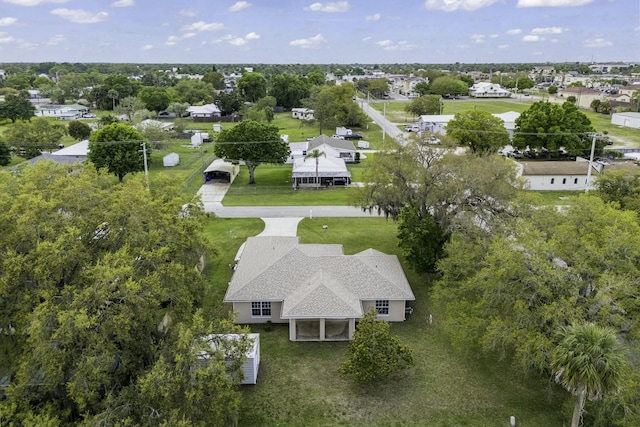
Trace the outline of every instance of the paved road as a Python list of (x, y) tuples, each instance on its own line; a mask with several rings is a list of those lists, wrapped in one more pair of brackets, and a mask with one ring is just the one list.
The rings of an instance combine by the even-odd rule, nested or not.
[(383, 114), (372, 107), (367, 101), (362, 99), (358, 99), (358, 102), (364, 112), (377, 124), (383, 129), (387, 136), (392, 138), (398, 142), (399, 144), (403, 144), (407, 135), (402, 131), (393, 123), (386, 118)]

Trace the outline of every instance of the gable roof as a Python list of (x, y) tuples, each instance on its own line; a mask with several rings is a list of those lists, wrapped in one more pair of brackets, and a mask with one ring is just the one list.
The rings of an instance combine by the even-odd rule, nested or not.
[[(589, 166), (589, 162), (563, 161), (542, 161), (538, 162), (522, 162), (523, 172), (521, 173), (525, 176), (548, 175), (586, 176), (588, 174)], [(597, 169), (593, 168), (592, 173), (593, 174), (597, 173)]]
[(89, 149), (89, 140), (84, 140), (77, 143), (61, 149), (52, 153), (50, 153), (54, 156), (87, 156)]
[[(344, 159), (330, 156), (319, 156), (317, 165), (318, 175), (322, 177), (351, 177), (351, 173), (347, 168)], [(300, 157), (294, 160), (292, 171), (292, 177), (316, 177), (316, 159)]]
[(361, 317), (363, 313), (361, 301), (381, 299), (392, 300), (413, 300), (414, 296), (397, 257), (370, 249), (354, 255), (344, 255), (341, 245), (300, 244), (298, 237), (252, 237), (247, 240), (244, 250), (225, 295), (225, 302), (283, 301), (281, 318), (322, 317)]
[(327, 135), (320, 135), (308, 141), (308, 151), (311, 151), (316, 148), (324, 144), (343, 150), (356, 151), (355, 146), (351, 140), (347, 140), (328, 137)]

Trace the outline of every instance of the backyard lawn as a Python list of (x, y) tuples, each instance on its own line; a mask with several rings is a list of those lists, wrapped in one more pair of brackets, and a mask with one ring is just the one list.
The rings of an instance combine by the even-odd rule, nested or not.
[[(392, 331), (413, 349), (416, 366), (406, 371), (366, 386), (352, 383), (339, 375), (337, 369), (344, 357), (347, 343), (296, 343), (289, 341), (288, 325), (254, 326), (252, 331), (261, 333), (261, 365), (257, 385), (243, 387), (243, 399), (239, 425), (244, 426), (478, 426), (509, 426), (509, 416), (516, 416), (517, 425), (522, 427), (561, 425), (569, 416), (563, 412), (563, 402), (569, 396), (550, 381), (515, 372), (500, 360), (461, 355), (452, 349), (444, 332), (439, 328), (437, 314), (432, 325), (428, 321), (429, 314), (438, 312), (429, 305), (429, 279), (417, 275), (404, 265), (405, 271), (415, 293), (414, 313), (404, 323), (392, 325)], [(370, 247), (392, 254), (401, 254), (397, 244), (395, 224), (382, 218), (323, 218), (302, 220), (297, 231), (303, 243), (342, 243), (346, 254), (352, 254)], [(206, 231), (214, 246), (220, 248), (220, 254), (204, 273), (210, 276), (211, 289), (205, 302), (212, 305), (208, 313), (224, 313), (220, 302), (232, 273), (228, 267), (244, 237), (262, 231), (257, 220), (211, 218)]]

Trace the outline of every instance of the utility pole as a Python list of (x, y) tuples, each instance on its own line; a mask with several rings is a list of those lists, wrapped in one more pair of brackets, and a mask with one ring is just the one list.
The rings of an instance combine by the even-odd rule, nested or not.
[(592, 139), (592, 143), (590, 155), (589, 164), (587, 175), (587, 180), (585, 186), (585, 192), (587, 193), (589, 190), (589, 185), (592, 171), (594, 155), (595, 147), (597, 136), (596, 134), (593, 134)]
[(387, 102), (383, 103), (383, 115), (384, 119), (382, 124), (383, 124), (382, 128), (383, 132), (383, 140), (382, 138), (383, 146), (384, 148), (385, 144), (385, 137), (386, 115), (386, 103)]
[(144, 164), (144, 168), (146, 183), (147, 190), (149, 190), (149, 184), (148, 167), (147, 160), (146, 147), (146, 143), (147, 142), (143, 141), (141, 142), (142, 146)]

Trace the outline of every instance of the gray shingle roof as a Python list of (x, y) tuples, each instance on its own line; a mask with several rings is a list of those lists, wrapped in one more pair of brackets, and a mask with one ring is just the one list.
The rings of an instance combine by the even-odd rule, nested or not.
[(301, 245), (297, 237), (254, 237), (248, 239), (243, 253), (226, 293), (225, 302), (259, 301), (283, 301), (282, 317), (359, 317), (363, 314), (360, 301), (381, 299), (396, 300), (413, 300), (414, 296), (397, 257), (371, 249), (352, 255), (343, 255), (342, 245)]

